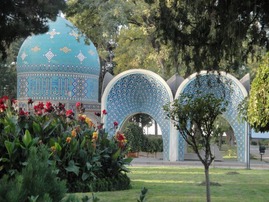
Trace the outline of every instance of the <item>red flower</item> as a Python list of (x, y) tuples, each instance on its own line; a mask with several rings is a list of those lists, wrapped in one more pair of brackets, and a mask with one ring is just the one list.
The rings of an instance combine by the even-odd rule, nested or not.
[(28, 104), (33, 104), (33, 100), (30, 98), (28, 98)]
[(9, 99), (8, 96), (4, 95), (6, 96), (3, 96), (2, 98), (4, 102), (8, 100)]
[(71, 109), (66, 111), (66, 116), (70, 118), (74, 115), (73, 111)]
[(37, 115), (41, 116), (43, 113), (41, 109), (38, 109), (36, 112)]
[(123, 134), (119, 133), (117, 133), (116, 137), (118, 141), (122, 142), (123, 141), (125, 140), (125, 136)]
[(106, 115), (107, 113), (107, 111), (105, 109), (102, 111), (103, 115)]
[(0, 112), (4, 112), (7, 107), (3, 104), (0, 104)]
[(42, 110), (43, 108), (44, 110), (44, 103), (43, 102), (39, 102), (38, 107), (38, 108)]
[(50, 112), (49, 113), (53, 111), (54, 111), (54, 109), (51, 102), (46, 102), (46, 106), (44, 111), (46, 112)]
[(84, 122), (86, 118), (86, 115), (83, 115), (79, 114), (78, 116), (78, 120), (79, 120), (83, 122)]
[(118, 126), (118, 122), (116, 121), (113, 123), (115, 128), (116, 127)]
[(101, 116), (101, 114), (97, 112), (94, 113), (94, 114), (99, 117)]
[(58, 108), (60, 109), (58, 110), (65, 110), (65, 104), (63, 104), (59, 102)]
[(11, 101), (12, 104), (16, 104), (17, 102), (17, 100), (13, 98)]
[(25, 112), (24, 110), (20, 109), (19, 112), (19, 116), (28, 116), (29, 114), (29, 112)]
[(47, 103), (46, 101), (46, 107), (47, 109), (51, 107), (52, 105), (52, 103), (48, 101)]
[(100, 123), (97, 127), (97, 129), (101, 130), (103, 127), (103, 123)]

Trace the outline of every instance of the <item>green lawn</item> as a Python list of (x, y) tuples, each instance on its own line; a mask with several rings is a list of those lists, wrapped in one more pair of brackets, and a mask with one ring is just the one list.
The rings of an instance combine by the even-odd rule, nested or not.
[[(149, 190), (146, 198), (148, 202), (202, 202), (206, 201), (205, 192), (205, 186), (198, 186), (204, 179), (204, 173), (202, 168), (170, 167), (167, 166), (163, 167), (130, 167), (131, 171), (129, 175), (132, 181), (132, 189), (124, 191), (106, 192), (94, 193), (100, 200), (100, 202), (137, 202), (141, 188), (145, 186)], [(211, 196), (212, 202), (265, 202), (269, 201), (269, 170), (254, 170), (232, 169), (227, 169), (211, 168), (210, 171), (211, 182), (217, 182), (222, 186), (211, 186)], [(78, 193), (77, 196), (83, 196), (87, 194), (91, 197), (91, 193), (84, 193), (82, 194)]]

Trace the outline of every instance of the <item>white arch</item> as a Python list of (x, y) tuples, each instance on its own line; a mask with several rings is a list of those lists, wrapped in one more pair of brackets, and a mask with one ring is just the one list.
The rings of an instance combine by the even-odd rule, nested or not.
[(171, 103), (173, 101), (173, 97), (172, 92), (170, 88), (166, 82), (162, 77), (155, 73), (151, 71), (143, 69), (132, 69), (123, 72), (115, 76), (108, 84), (102, 96), (101, 102), (101, 108), (103, 111), (105, 103), (105, 99), (108, 95), (110, 90), (118, 80), (132, 74), (142, 74), (150, 76), (157, 79), (157, 80), (161, 82), (169, 94), (170, 99)]
[(209, 74), (220, 75), (228, 78), (235, 82), (240, 89), (245, 98), (246, 96), (247, 98), (248, 94), (247, 91), (240, 81), (230, 74), (226, 72), (221, 71), (221, 72), (212, 71), (210, 72), (206, 71), (202, 71), (198, 73), (194, 73), (184, 80), (180, 85), (177, 91), (176, 90), (175, 98), (178, 97), (179, 97), (179, 95), (184, 89), (188, 84), (189, 83), (193, 80), (199, 75), (207, 75)]
[[(175, 95), (175, 99), (177, 99), (184, 90), (192, 81), (196, 79), (198, 75), (202, 76), (207, 75), (212, 75), (221, 76), (230, 80), (238, 87), (241, 92), (241, 94), (244, 98), (248, 96), (247, 90), (245, 88), (240, 81), (230, 74), (225, 72), (221, 72), (211, 71), (212, 72), (204, 71), (200, 71), (202, 72), (192, 74), (182, 82), (177, 91)], [(245, 148), (244, 153), (245, 151), (245, 156), (244, 161), (247, 162), (249, 157), (248, 156), (248, 146), (249, 142), (248, 137), (248, 129), (247, 124), (248, 123), (244, 122), (244, 132), (245, 130), (244, 139), (245, 143), (244, 148)], [(177, 134), (175, 141), (175, 148), (179, 149), (179, 137)], [(184, 159), (180, 159), (178, 160), (182, 160)]]
[[(170, 88), (164, 79), (157, 74), (148, 70), (140, 69), (132, 69), (123, 72), (112, 79), (108, 84), (105, 90), (104, 91), (102, 98), (101, 109), (102, 111), (108, 107), (107, 104), (111, 101), (107, 100), (110, 95), (111, 91), (117, 84), (120, 80), (135, 74), (138, 75), (143, 75), (150, 78), (156, 80), (162, 87), (164, 93), (165, 90), (167, 101), (172, 102), (173, 100), (173, 96), (172, 92)], [(170, 136), (170, 131), (169, 134), (168, 133), (164, 136), (163, 137), (167, 142), (169, 147), (165, 150), (166, 152), (165, 158), (170, 161), (170, 156), (172, 149), (170, 146), (171, 140)], [(107, 123), (108, 119), (107, 116), (102, 116), (102, 122), (106, 125), (110, 124), (111, 123)], [(166, 127), (168, 127), (169, 131), (173, 128), (172, 127), (170, 122), (168, 126), (166, 122)], [(158, 118), (159, 117), (155, 117), (150, 114), (154, 119)], [(161, 128), (161, 130), (163, 130), (162, 126), (160, 125), (163, 125), (159, 123)], [(126, 114), (127, 117), (130, 114)], [(143, 86), (140, 87), (143, 88)], [(143, 112), (144, 111), (140, 112), (143, 113)], [(168, 158), (166, 157), (169, 156)]]

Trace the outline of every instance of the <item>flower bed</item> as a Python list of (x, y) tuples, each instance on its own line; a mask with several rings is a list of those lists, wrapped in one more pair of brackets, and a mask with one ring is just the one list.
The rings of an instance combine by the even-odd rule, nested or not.
[(59, 179), (66, 181), (69, 192), (103, 191), (125, 189), (130, 188), (130, 181), (126, 174), (129, 170), (124, 166), (130, 163), (131, 159), (124, 157), (128, 151), (125, 136), (118, 131), (113, 138), (109, 138), (102, 127), (102, 124), (95, 126), (89, 117), (84, 114), (83, 103), (77, 103), (77, 114), (76, 119), (73, 110), (66, 110), (64, 104), (60, 103), (54, 106), (51, 102), (44, 103), (40, 102), (36, 104), (30, 99), (28, 103), (33, 112), (33, 114), (22, 109), (16, 110), (16, 101), (10, 103), (7, 97), (0, 98), (0, 153), (1, 151), (0, 166), (1, 169), (0, 178), (6, 175), (12, 176), (21, 172), (22, 168), (27, 164), (27, 158), (31, 147), (38, 147), (44, 144), (50, 153), (49, 163), (56, 165)]

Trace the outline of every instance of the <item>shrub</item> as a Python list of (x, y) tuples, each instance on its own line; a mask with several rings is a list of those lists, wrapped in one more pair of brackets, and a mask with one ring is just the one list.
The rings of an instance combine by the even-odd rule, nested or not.
[(163, 141), (161, 137), (159, 136), (152, 135), (150, 136), (145, 136), (144, 143), (142, 149), (143, 152), (154, 153), (158, 152), (162, 152), (163, 150)]
[(129, 122), (124, 131), (124, 133), (127, 139), (128, 139), (128, 143), (131, 152), (137, 152), (141, 151), (142, 146), (144, 141), (144, 133), (142, 128), (140, 127), (135, 123)]
[(64, 182), (57, 177), (56, 170), (55, 166), (49, 164), (49, 155), (47, 150), (45, 146), (40, 147), (31, 147), (26, 167), (22, 169), (22, 173), (17, 173), (14, 178), (10, 178), (6, 175), (1, 179), (0, 184), (0, 201), (12, 202), (23, 201), (53, 201), (57, 202), (61, 200), (65, 195), (66, 191), (66, 187)]
[(0, 112), (0, 150), (2, 157), (0, 160), (0, 165), (1, 169), (0, 178), (5, 174), (11, 176), (21, 172), (28, 157), (31, 147), (37, 147), (40, 145), (46, 145), (50, 150), (51, 161), (54, 162), (59, 172), (57, 176), (62, 180), (67, 181), (68, 191), (73, 192), (89, 191), (88, 184), (98, 179), (117, 177), (129, 171), (125, 165), (130, 163), (131, 159), (124, 157), (127, 151), (126, 140), (125, 136), (119, 132), (112, 138), (108, 138), (107, 134), (102, 130), (100, 126), (95, 126), (89, 118), (85, 114), (80, 114), (82, 110), (82, 105), (80, 102), (77, 119), (75, 119), (74, 114), (71, 110), (65, 110), (64, 105), (60, 103), (56, 106), (48, 102), (45, 104), (39, 103), (33, 107), (34, 114), (30, 114), (21, 109), (17, 112), (10, 107), (6, 108)]

